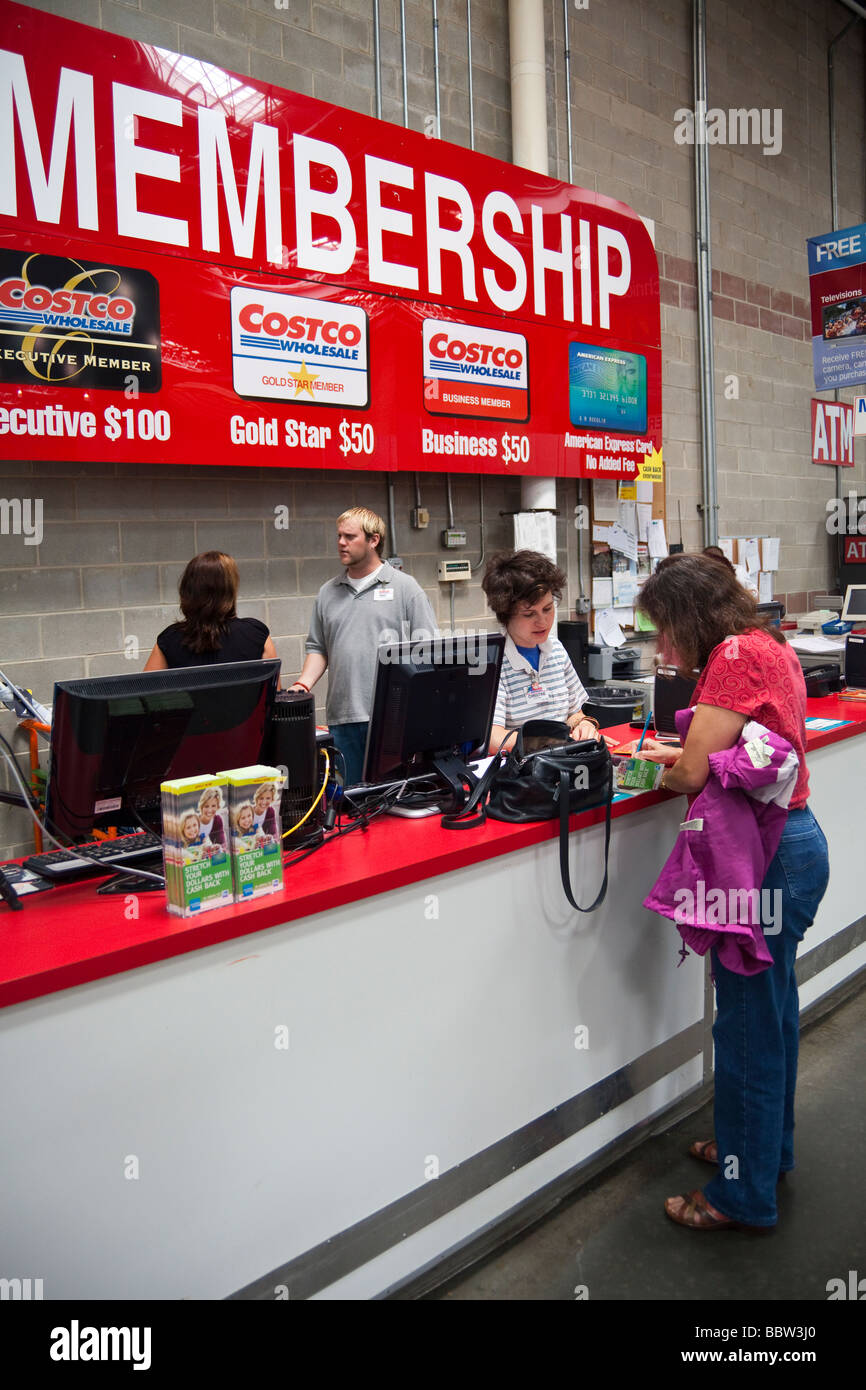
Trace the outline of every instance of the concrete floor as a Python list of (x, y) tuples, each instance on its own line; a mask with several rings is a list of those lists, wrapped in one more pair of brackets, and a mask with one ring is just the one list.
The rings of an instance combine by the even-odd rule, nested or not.
[(574, 1300), (576, 1285), (585, 1285), (590, 1300), (827, 1300), (827, 1281), (855, 1272), (866, 1278), (866, 1186), (863, 1157), (866, 1140), (866, 993), (865, 989), (802, 1034), (797, 1099), (797, 1168), (779, 1188), (779, 1225), (769, 1236), (740, 1232), (697, 1233), (679, 1228), (663, 1214), (663, 1198), (703, 1186), (712, 1170), (686, 1153), (692, 1139), (712, 1136), (712, 1105), (642, 1144), (538, 1225), (464, 1276), (427, 1297), (456, 1300)]

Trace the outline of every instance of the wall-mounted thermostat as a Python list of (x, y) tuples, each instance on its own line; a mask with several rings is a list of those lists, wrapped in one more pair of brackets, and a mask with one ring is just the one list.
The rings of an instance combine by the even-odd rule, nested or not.
[(440, 582), (456, 582), (471, 579), (471, 562), (464, 560), (446, 560), (439, 562), (438, 573)]
[(455, 548), (467, 545), (467, 534), (465, 530), (450, 528), (445, 530), (441, 534), (441, 543), (444, 548)]

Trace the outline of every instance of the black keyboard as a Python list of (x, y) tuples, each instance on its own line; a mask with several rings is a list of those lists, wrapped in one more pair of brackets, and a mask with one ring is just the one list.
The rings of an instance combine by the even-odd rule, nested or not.
[(144, 867), (146, 861), (155, 857), (163, 850), (161, 837), (151, 832), (136, 832), (116, 839), (89, 843), (79, 848), (87, 852), (87, 859), (75, 850), (58, 849), (28, 856), (23, 865), (53, 882), (71, 882), (110, 874), (115, 867)]

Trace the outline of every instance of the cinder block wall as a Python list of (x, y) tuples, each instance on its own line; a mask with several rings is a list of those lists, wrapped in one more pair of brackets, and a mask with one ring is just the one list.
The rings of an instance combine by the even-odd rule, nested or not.
[[(761, 145), (709, 144), (719, 522), (720, 535), (778, 534), (782, 542), (776, 589), (792, 613), (813, 606), (811, 595), (826, 588), (834, 569), (824, 503), (837, 492), (834, 470), (811, 463), (810, 408), (813, 383), (806, 237), (831, 229), (826, 45), (852, 17), (834, 0), (793, 0), (793, 4), (727, 0), (707, 7), (709, 107), (780, 110), (781, 149), (766, 155)], [(654, 221), (662, 297), (663, 420), (668, 532), (678, 539), (677, 502), (681, 507), (686, 549), (701, 546), (701, 481), (693, 146), (675, 141), (676, 112), (693, 106), (691, 0), (609, 0), (570, 11), (573, 155), (572, 182), (621, 199)], [(864, 26), (856, 23), (835, 50), (839, 227), (866, 219), (864, 144)], [(568, 177), (562, 5), (547, 5), (550, 172)], [(842, 470), (841, 492), (864, 481), (864, 445), (857, 443), (855, 470)]]
[[(719, 107), (779, 107), (783, 114), (781, 153), (770, 157), (754, 146), (710, 147), (721, 532), (780, 534), (783, 544), (777, 587), (793, 609), (806, 606), (831, 577), (823, 504), (834, 490), (833, 473), (809, 462), (809, 399), (812, 389), (804, 238), (830, 227), (825, 43), (843, 27), (846, 13), (834, 0), (796, 0), (756, 5), (749, 0), (713, 5), (709, 19), (710, 104)], [(361, 501), (388, 515), (384, 475), (319, 471), (38, 464), (0, 461), (0, 496), (44, 499), (43, 545), (25, 547), (22, 537), (0, 536), (0, 665), (47, 702), (55, 679), (140, 669), (159, 629), (176, 616), (176, 580), (190, 555), (215, 545), (235, 553), (242, 573), (242, 610), (268, 621), (288, 673), (297, 671), (314, 591), (335, 569), (332, 522), (345, 505)], [(569, 6), (574, 183), (620, 198), (653, 220), (662, 281), (664, 429), (669, 531), (681, 500), (686, 548), (698, 547), (700, 474), (692, 148), (675, 141), (676, 110), (692, 106), (690, 0), (591, 0), (586, 9)], [(132, 6), (109, 0), (46, 0), (40, 8), (374, 115), (373, 0), (288, 0), (285, 9), (268, 0), (144, 0)], [(507, 161), (511, 156), (507, 0), (474, 0), (472, 50), (476, 149)], [(864, 218), (863, 25), (858, 25), (837, 48), (840, 226)], [(448, 590), (436, 582), (439, 532), (445, 521), (444, 479), (421, 476), (422, 495), (432, 514), (428, 532), (409, 531), (414, 488), (409, 474), (397, 480), (398, 545), (408, 568), (429, 592), (443, 624), (449, 617)], [(439, 0), (442, 136), (460, 145), (470, 145), (465, 0)], [(429, 0), (406, 0), (409, 123), (415, 130), (434, 131), (432, 12)], [(546, 0), (550, 173), (567, 178), (563, 14), (560, 0)], [(403, 123), (398, 0), (381, 0), (383, 118)], [(486, 551), (511, 543), (510, 513), (520, 504), (517, 480), (485, 479)], [(577, 535), (570, 523), (578, 487), (559, 484), (558, 553), (569, 574), (568, 607), (578, 595)], [(477, 479), (454, 478), (455, 517), (469, 532), (468, 558), (480, 558)], [(32, 844), (27, 815), (0, 804), (0, 854), (23, 854)], [(480, 626), (486, 611), (476, 578), (456, 595), (457, 619)], [(25, 766), (25, 744), (10, 715), (1, 714), (0, 731), (13, 739)], [(290, 508), (289, 531), (273, 528), (276, 505)], [(863, 480), (863, 459), (843, 476), (843, 489)], [(735, 379), (737, 395), (725, 397), (726, 378)]]

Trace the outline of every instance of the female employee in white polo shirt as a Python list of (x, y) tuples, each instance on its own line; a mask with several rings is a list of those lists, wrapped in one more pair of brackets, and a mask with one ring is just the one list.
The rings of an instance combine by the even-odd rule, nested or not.
[(568, 723), (573, 739), (601, 738), (597, 721), (584, 715), (581, 707), (588, 696), (562, 644), (550, 635), (555, 616), (555, 602), (561, 598), (567, 575), (542, 554), (528, 550), (496, 553), (488, 562), (482, 583), (489, 605), (507, 634), (502, 668), (491, 733), (490, 752), (501, 746), (507, 730), (539, 717)]

